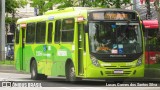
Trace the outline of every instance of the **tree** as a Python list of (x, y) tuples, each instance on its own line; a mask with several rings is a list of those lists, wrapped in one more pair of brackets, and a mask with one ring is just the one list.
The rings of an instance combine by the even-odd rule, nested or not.
[(30, 5), (33, 7), (39, 10), (39, 15), (40, 15), (44, 14), (42, 13), (45, 12), (47, 8), (45, 8), (45, 0), (31, 0), (34, 2)]
[[(27, 3), (27, 1), (25, 0), (5, 0), (5, 8), (6, 16), (5, 20), (6, 26), (6, 30), (8, 30), (8, 25), (12, 24), (16, 24), (15, 23), (17, 19), (15, 17), (15, 13), (17, 8), (24, 7)], [(11, 14), (12, 16), (13, 17), (8, 17), (8, 14)]]
[(112, 1), (113, 2), (113, 6), (114, 4), (116, 8), (121, 8), (122, 4), (125, 4), (126, 5), (131, 3), (131, 0), (114, 0), (110, 0), (110, 3)]
[(112, 7), (121, 8), (122, 4), (126, 4), (125, 5), (130, 3), (132, 1), (130, 0), (32, 0), (33, 2), (32, 6), (39, 9), (39, 15), (41, 15), (46, 11), (53, 8), (51, 7), (54, 5), (60, 5), (56, 8), (74, 7), (78, 6), (83, 7), (101, 7), (108, 8)]
[(111, 8), (109, 7), (122, 8), (120, 7), (124, 4), (125, 5), (130, 3), (132, 1), (130, 0), (50, 0), (55, 2), (52, 4), (60, 4), (60, 6), (58, 8), (64, 7), (62, 8), (67, 7), (76, 6), (80, 6), (85, 7), (83, 6), (92, 7), (98, 7)]
[(57, 8), (62, 8), (75, 6), (74, 3), (75, 0), (32, 0), (33, 2), (31, 6), (39, 10), (39, 15), (41, 15), (45, 12), (50, 9), (52, 9), (52, 6), (55, 5), (59, 4), (61, 5)]
[(16, 11), (16, 8), (24, 7), (27, 3), (26, 0), (5, 0), (5, 12), (8, 13), (12, 13)]
[[(8, 20), (8, 13), (12, 14), (12, 20), (11, 20), (12, 22), (15, 18), (15, 13), (17, 8), (23, 7), (27, 4), (26, 0), (5, 0), (5, 12), (7, 13), (6, 18), (7, 16), (7, 22)], [(10, 20), (9, 19), (9, 21), (10, 21)], [(9, 22), (8, 21), (8, 23), (9, 23)]]
[(109, 7), (121, 8), (121, 7), (124, 3), (125, 5), (130, 3), (132, 1), (130, 0), (82, 0), (82, 1), (81, 5), (84, 6), (94, 7), (98, 7), (111, 8)]

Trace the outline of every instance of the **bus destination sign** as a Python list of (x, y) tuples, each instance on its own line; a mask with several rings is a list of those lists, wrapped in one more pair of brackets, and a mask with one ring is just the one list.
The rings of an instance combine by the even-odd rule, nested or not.
[(121, 12), (93, 12), (92, 15), (92, 20), (135, 20), (136, 19), (135, 14), (135, 13)]

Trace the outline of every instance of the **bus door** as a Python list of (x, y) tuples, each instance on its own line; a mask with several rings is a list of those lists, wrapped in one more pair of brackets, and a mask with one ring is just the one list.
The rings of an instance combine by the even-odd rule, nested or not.
[(78, 23), (78, 70), (79, 74), (78, 72), (79, 75), (83, 75), (84, 71), (84, 63), (83, 59), (84, 45), (84, 26), (83, 22), (79, 22), (81, 23)]
[(48, 29), (47, 27), (48, 30), (47, 33), (48, 31), (47, 36), (47, 48), (46, 57), (46, 61), (45, 74), (47, 75), (51, 75), (52, 71), (51, 73), (52, 69), (52, 66), (54, 66), (54, 60), (53, 62), (54, 58), (53, 55), (56, 53), (54, 51), (56, 50), (53, 50), (52, 44), (52, 40), (53, 36), (52, 38), (53, 34), (52, 31), (53, 33), (53, 22), (48, 22), (47, 25)]
[(52, 50), (53, 48), (52, 52), (53, 50), (52, 55), (54, 61), (53, 62), (51, 74), (54, 76), (58, 76), (60, 73), (60, 69), (58, 64), (59, 60), (57, 59), (59, 59), (57, 54), (58, 52), (58, 50), (60, 46), (60, 35), (61, 23), (61, 19), (58, 20), (56, 20), (56, 21), (52, 23), (54, 24), (53, 27), (54, 25), (53, 30), (53, 35), (52, 33), (53, 37), (54, 40), (52, 40), (53, 42), (53, 47)]
[(25, 30), (26, 32), (25, 28), (22, 28), (21, 32), (22, 30), (22, 43), (21, 41), (22, 45), (21, 43), (22, 47), (22, 57), (21, 61), (23, 62), (21, 62), (22, 66), (21, 70), (25, 70), (26, 69), (25, 66), (26, 68), (25, 63), (26, 65), (25, 58)]
[(16, 67), (17, 70), (21, 70), (21, 65), (22, 67), (21, 62), (21, 55), (20, 42), (20, 25), (17, 25), (16, 32), (15, 31), (15, 36), (14, 49), (14, 56)]

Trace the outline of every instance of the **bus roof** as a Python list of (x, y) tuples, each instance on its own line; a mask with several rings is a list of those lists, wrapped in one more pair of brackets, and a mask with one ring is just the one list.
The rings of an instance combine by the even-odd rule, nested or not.
[(117, 9), (113, 8), (114, 9), (107, 8), (93, 7), (67, 7), (69, 8), (61, 9), (50, 10), (44, 13), (46, 14), (43, 15), (47, 15), (54, 14), (61, 13), (75, 11), (82, 11), (83, 10), (94, 11), (98, 10), (99, 11), (107, 11), (105, 10), (110, 11), (120, 11), (133, 12), (133, 10), (123, 9), (115, 8)]
[(158, 20), (143, 20), (143, 23), (144, 27), (149, 29), (150, 28), (155, 29), (153, 28), (158, 28)]
[[(115, 9), (101, 8), (84, 7), (67, 7), (69, 8), (59, 9), (51, 10), (47, 11), (44, 15), (40, 16), (31, 17), (27, 18), (18, 19), (17, 24), (29, 23), (30, 22), (35, 22), (48, 20), (48, 18), (52, 16), (53, 18), (57, 19), (61, 19), (63, 17), (67, 17), (78, 16), (83, 14), (85, 14), (81, 12), (89, 12), (98, 11), (96, 10), (101, 11), (107, 11), (105, 10), (110, 11), (119, 11), (132, 12), (136, 12), (132, 10), (122, 9)], [(87, 13), (86, 16), (87, 18)]]

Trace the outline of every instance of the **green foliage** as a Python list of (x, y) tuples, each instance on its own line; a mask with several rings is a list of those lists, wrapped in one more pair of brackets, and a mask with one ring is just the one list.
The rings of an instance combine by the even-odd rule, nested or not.
[(8, 24), (12, 22), (15, 22), (17, 20), (14, 16), (15, 12), (16, 12), (16, 8), (24, 7), (27, 3), (26, 0), (5, 0), (5, 12), (8, 13), (13, 14), (12, 15), (12, 19), (10, 16), (9, 18), (7, 13), (7, 15), (5, 19), (6, 24)]
[(45, 10), (46, 12), (45, 4), (45, 0), (32, 0), (33, 2), (31, 6), (39, 9), (39, 14), (42, 15)]
[(5, 17), (5, 23), (8, 24), (12, 22), (12, 18), (10, 17)]
[(101, 7), (108, 8), (112, 7), (121, 8), (121, 5), (124, 4), (125, 4), (125, 5), (130, 3), (132, 1), (130, 0), (93, 0), (87, 1), (89, 0), (83, 0), (84, 2), (83, 1), (84, 5), (82, 4), (80, 5), (84, 6), (95, 7)]
[(62, 8), (75, 6), (75, 0), (31, 0), (33, 1), (32, 6), (33, 7), (39, 9), (39, 15), (41, 15), (45, 12), (50, 9), (52, 9), (52, 6), (55, 5), (59, 4), (61, 5), (57, 8)]
[(113, 3), (113, 6), (114, 4), (116, 8), (121, 8), (121, 5), (124, 4), (125, 4), (125, 5), (130, 3), (132, 1), (130, 0), (108, 0)]
[(74, 0), (64, 0), (65, 3), (61, 3), (60, 7), (59, 5), (58, 8), (59, 8), (72, 7), (77, 6), (74, 4)]
[(16, 8), (23, 7), (25, 7), (23, 6), (27, 4), (26, 0), (5, 0), (5, 9), (6, 13), (12, 13), (16, 11)]
[(6, 17), (5, 18), (5, 23), (8, 24), (13, 23), (11, 22), (15, 22), (19, 19), (18, 18)]
[(74, 7), (77, 7), (75, 6), (82, 7), (101, 7), (108, 8), (112, 7), (121, 8), (121, 5), (124, 4), (128, 4), (132, 1), (130, 0), (32, 0), (33, 2), (32, 6), (39, 9), (39, 14), (41, 15), (46, 11), (53, 8), (51, 7), (54, 5), (60, 5), (56, 8)]

